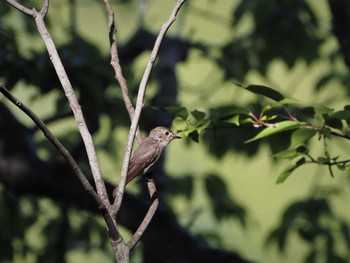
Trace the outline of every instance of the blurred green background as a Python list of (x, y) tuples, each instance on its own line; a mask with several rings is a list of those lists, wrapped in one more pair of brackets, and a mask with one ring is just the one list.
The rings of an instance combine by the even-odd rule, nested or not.
[[(339, 50), (338, 42), (332, 32), (332, 14), (326, 0), (292, 1), (214, 1), (187, 1), (168, 34), (193, 45), (182, 61), (177, 60), (174, 69), (178, 83), (176, 104), (192, 110), (205, 111), (231, 105), (248, 107), (265, 102), (255, 95), (241, 89), (232, 82), (264, 85), (275, 88), (287, 96), (300, 100), (303, 104), (314, 106), (321, 105), (338, 109), (349, 103), (348, 69)], [(248, 150), (249, 144), (216, 153), (201, 136), (198, 143), (187, 138), (172, 143), (167, 149), (165, 171), (169, 175), (162, 201), (170, 208), (180, 224), (191, 233), (200, 236), (213, 247), (238, 253), (241, 257), (254, 262), (306, 262), (306, 257), (313, 246), (324, 247), (316, 241), (308, 242), (295, 231), (288, 236), (284, 252), (275, 244), (266, 245), (267, 236), (279, 225), (283, 213), (292, 203), (316, 197), (327, 197), (334, 216), (350, 223), (350, 192), (349, 175), (337, 171), (334, 178), (330, 177), (326, 168), (311, 164), (298, 170), (283, 184), (275, 184), (277, 176), (286, 165), (286, 161), (276, 161), (272, 156), (273, 150), (267, 141)], [(104, 111), (99, 112), (99, 125), (94, 135), (103, 174), (109, 181), (117, 183), (128, 129), (128, 119), (123, 108), (119, 88), (109, 63), (109, 45), (106, 12), (102, 1), (51, 1), (47, 18), (50, 32), (58, 48), (62, 48), (61, 56), (68, 61), (67, 71), (80, 97), (86, 91), (89, 96), (83, 104), (83, 110), (92, 111), (100, 107), (92, 100), (103, 96)], [(50, 82), (54, 75), (35, 80), (38, 70), (34, 65), (40, 65), (41, 73), (50, 65), (43, 63), (46, 52), (31, 19), (11, 9), (3, 1), (0, 13), (0, 41), (17, 42), (18, 59), (28, 63), (25, 67), (28, 72), (16, 71), (17, 77), (9, 77), (16, 69), (16, 63), (10, 64), (3, 55), (1, 65), (0, 80), (41, 117), (48, 118), (67, 108), (62, 91)], [(55, 227), (54, 221), (62, 211), (60, 205), (51, 199), (25, 196), (19, 198), (4, 186), (0, 185), (3, 206), (9, 200), (17, 200), (18, 209), (25, 218), (36, 217), (33, 221), (23, 226), (22, 236), (10, 238), (14, 257), (5, 258), (0, 245), (0, 262), (37, 262), (53, 237), (43, 235)], [(66, 262), (112, 262), (113, 258), (101, 219), (71, 207), (67, 213), (72, 233), (85, 238), (71, 240), (65, 255)], [(119, 45), (124, 47), (140, 27), (156, 34), (171, 12), (176, 1), (153, 0), (145, 1), (113, 1)], [(122, 65), (133, 97), (143, 73), (150, 51), (144, 51)], [(49, 126), (67, 145), (73, 146), (78, 137), (73, 119), (64, 119), (51, 122)], [(349, 248), (337, 225), (331, 223), (328, 217), (325, 224), (334, 230), (334, 249), (345, 262), (349, 256)], [(150, 106), (159, 89), (157, 77), (154, 73), (145, 98), (145, 120), (153, 114)], [(38, 155), (43, 159), (52, 158), (52, 151), (41, 132), (35, 132)], [(331, 151), (341, 156), (348, 156), (349, 142), (331, 141)], [(29, 119), (1, 98), (20, 121), (30, 127), (34, 126)], [(223, 192), (223, 209), (228, 209), (227, 214), (214, 211), (212, 202)], [(210, 191), (208, 183), (209, 178), (218, 178), (227, 188)], [(142, 262), (142, 245), (132, 252), (132, 262)], [(322, 152), (322, 142), (313, 139), (310, 143), (313, 153)], [(131, 193), (140, 194), (140, 184), (134, 183), (127, 187)], [(2, 212), (2, 228), (10, 221), (5, 208)], [(40, 7), (41, 1), (24, 1), (24, 5)], [(244, 207), (244, 213), (238, 215), (233, 204)], [(94, 89), (103, 87), (103, 95), (95, 94)], [(128, 237), (131, 233), (123, 228), (123, 234)], [(183, 186), (172, 190), (170, 184)], [(186, 177), (192, 182), (186, 188)], [(318, 262), (331, 262), (321, 258)], [(230, 138), (236, 134), (225, 134)], [(284, 136), (283, 143), (290, 137)], [(140, 125), (147, 128), (147, 122)], [(89, 229), (84, 235), (83, 229)]]

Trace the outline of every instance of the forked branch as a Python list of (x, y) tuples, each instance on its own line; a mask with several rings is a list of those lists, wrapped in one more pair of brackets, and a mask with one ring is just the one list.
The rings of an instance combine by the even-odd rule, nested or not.
[(166, 33), (175, 20), (180, 9), (185, 2), (185, 0), (178, 0), (177, 3), (173, 9), (171, 14), (168, 19), (163, 25), (158, 35), (150, 56), (149, 60), (140, 83), (138, 93), (135, 110), (134, 117), (133, 117), (129, 133), (127, 144), (125, 151), (124, 158), (122, 166), (121, 177), (120, 182), (117, 189), (116, 196), (113, 206), (113, 212), (116, 215), (121, 205), (125, 187), (126, 177), (128, 169), (132, 147), (134, 141), (135, 135), (139, 120), (142, 109), (147, 85), (152, 69), (154, 65), (162, 42), (164, 38)]

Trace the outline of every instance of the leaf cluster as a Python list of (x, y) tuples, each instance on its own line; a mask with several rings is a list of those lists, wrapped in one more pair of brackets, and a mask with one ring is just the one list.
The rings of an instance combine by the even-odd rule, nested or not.
[[(286, 167), (277, 178), (277, 183), (282, 183), (298, 168), (309, 163), (328, 166), (330, 175), (334, 177), (333, 166), (339, 170), (349, 174), (350, 170), (350, 159), (342, 159), (337, 155), (332, 155), (329, 150), (328, 142), (336, 138), (348, 143), (350, 139), (350, 105), (345, 105), (341, 111), (321, 106), (302, 106), (300, 102), (291, 98), (287, 98), (278, 91), (268, 87), (259, 85), (251, 85), (242, 88), (257, 95), (262, 96), (272, 101), (259, 108), (259, 112), (251, 110), (249, 107), (241, 108), (233, 106), (225, 108), (210, 109), (208, 113), (196, 110), (189, 112), (183, 107), (174, 107), (165, 109), (177, 116), (172, 124), (181, 130), (189, 138), (198, 142), (199, 135), (203, 134), (203, 142), (208, 143), (208, 131), (213, 131), (214, 136), (218, 134), (208, 145), (209, 150), (221, 148), (219, 137), (225, 137), (225, 144), (219, 153), (214, 153), (220, 156), (228, 149), (234, 149), (239, 150), (241, 146), (249, 154), (249, 144), (274, 136), (274, 139), (269, 141), (272, 146), (277, 137), (289, 141), (288, 144), (282, 144), (278, 140), (279, 150), (273, 153), (275, 158), (291, 160), (291, 164)], [(312, 139), (323, 142), (323, 153), (313, 156), (308, 142)], [(256, 153), (258, 144), (251, 146)], [(242, 144), (242, 132), (245, 139)], [(241, 143), (235, 143), (237, 138)]]

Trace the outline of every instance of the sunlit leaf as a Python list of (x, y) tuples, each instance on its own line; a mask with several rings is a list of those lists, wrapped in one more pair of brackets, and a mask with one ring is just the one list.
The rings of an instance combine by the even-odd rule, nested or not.
[(270, 136), (274, 134), (280, 133), (285, 131), (295, 129), (301, 126), (304, 123), (300, 123), (293, 121), (284, 121), (280, 122), (275, 124), (277, 125), (273, 126), (270, 126), (266, 128), (263, 130), (253, 138), (249, 140), (246, 141), (246, 143), (254, 141), (260, 139)]
[(237, 114), (232, 117), (232, 118), (225, 120), (225, 122), (230, 123), (232, 123), (238, 126), (240, 125), (240, 116), (241, 115)]
[(187, 137), (191, 139), (196, 142), (199, 142), (199, 134), (196, 126), (192, 125), (188, 126), (186, 130), (183, 131), (183, 134)]
[(324, 116), (328, 116), (332, 114), (333, 114), (334, 111), (335, 110), (324, 106), (318, 106), (320, 107), (315, 107), (315, 109), (316, 115), (317, 115), (323, 118)]
[(187, 121), (184, 119), (180, 117), (177, 117), (173, 120), (172, 125), (176, 130), (184, 130), (187, 126)]
[(295, 158), (295, 157), (308, 152), (308, 149), (304, 146), (302, 145), (296, 148), (290, 148), (286, 150), (279, 152), (273, 155), (273, 157), (280, 158), (285, 158), (290, 159)]
[(315, 129), (306, 128), (302, 128), (300, 129), (299, 129), (294, 132), (293, 133), (291, 139), (291, 146), (295, 146), (299, 144), (302, 144), (306, 142), (314, 136), (315, 136), (317, 132)]

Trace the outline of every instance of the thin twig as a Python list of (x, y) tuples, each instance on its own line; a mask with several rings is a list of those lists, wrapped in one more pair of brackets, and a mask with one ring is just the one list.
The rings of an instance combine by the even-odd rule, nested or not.
[[(113, 68), (115, 73), (115, 77), (119, 83), (122, 93), (124, 102), (131, 121), (134, 115), (134, 109), (133, 105), (129, 96), (129, 91), (126, 80), (125, 81), (120, 63), (119, 58), (117, 47), (117, 38), (116, 34), (117, 30), (115, 24), (114, 13), (113, 9), (109, 0), (104, 0), (104, 1), (108, 15), (109, 35), (110, 45), (111, 61), (110, 63)], [(136, 133), (136, 138), (139, 144), (141, 143), (143, 139), (138, 127)]]
[(150, 197), (153, 201), (146, 214), (142, 222), (132, 237), (127, 244), (130, 251), (134, 248), (139, 241), (142, 236), (144, 232), (147, 228), (153, 217), (158, 207), (159, 203), (158, 197), (156, 195), (156, 188), (154, 180), (151, 179), (147, 181), (147, 186), (149, 191)]
[(139, 87), (134, 116), (132, 120), (131, 126), (129, 131), (129, 135), (127, 145), (125, 151), (121, 174), (121, 179), (117, 189), (117, 191), (113, 206), (113, 215), (116, 215), (121, 205), (125, 186), (126, 176), (128, 169), (130, 158), (132, 146), (134, 141), (135, 135), (143, 105), (143, 102), (147, 85), (150, 75), (152, 69), (156, 60), (160, 47), (166, 33), (170, 27), (176, 19), (177, 15), (185, 0), (178, 0), (178, 1), (173, 10), (167, 21), (163, 24), (161, 29), (158, 35), (147, 65), (141, 81)]

